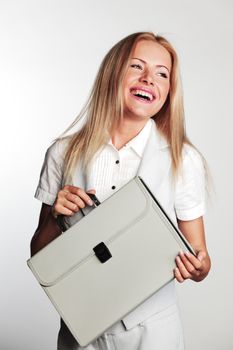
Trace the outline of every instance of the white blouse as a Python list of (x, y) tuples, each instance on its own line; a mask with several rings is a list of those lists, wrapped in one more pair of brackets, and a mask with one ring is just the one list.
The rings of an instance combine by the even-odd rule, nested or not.
[(149, 120), (137, 136), (132, 139), (119, 150), (117, 150), (110, 140), (106, 146), (94, 158), (88, 170), (87, 179), (87, 186), (92, 186), (96, 191), (97, 198), (102, 202), (136, 176), (150, 132), (152, 125), (152, 120)]
[[(102, 148), (93, 159), (90, 165), (89, 170), (85, 176), (85, 186), (84, 190), (95, 189), (97, 196), (101, 202), (119, 189), (137, 174), (152, 128), (158, 138), (158, 147), (162, 149), (168, 148), (166, 142), (158, 132), (154, 121), (150, 119), (138, 135), (128, 142), (128, 143), (118, 151), (114, 146), (111, 141)], [(165, 178), (163, 182), (163, 188), (160, 192), (164, 194), (159, 199), (166, 209), (166, 203), (173, 201), (172, 205), (176, 217), (181, 220), (192, 220), (205, 214), (205, 172), (202, 160), (198, 152), (190, 146), (186, 145), (183, 151), (183, 160), (180, 173), (174, 185), (174, 192), (171, 188), (171, 179)], [(58, 192), (63, 187), (63, 170), (64, 152), (67, 142), (57, 141), (48, 148), (41, 171), (38, 185), (34, 197), (48, 205), (53, 205)], [(174, 219), (174, 215), (170, 211), (169, 215)], [(172, 192), (176, 193), (174, 199)], [(78, 178), (79, 173), (74, 176)], [(160, 167), (160, 163), (156, 166)]]
[[(151, 118), (140, 133), (123, 147), (119, 151), (112, 145), (111, 141), (100, 150), (92, 160), (88, 173), (84, 174), (83, 169), (77, 165), (77, 170), (72, 185), (81, 187), (85, 190), (92, 189), (96, 189), (96, 194), (100, 201), (104, 200), (130, 180), (138, 173), (143, 179), (147, 178), (150, 183), (149, 187), (160, 202), (170, 217), (175, 223), (177, 217), (181, 220), (192, 220), (203, 215), (205, 211), (205, 173), (202, 160), (198, 152), (190, 146), (185, 145), (183, 151), (183, 156), (181, 170), (177, 180), (173, 182), (170, 165), (171, 161), (170, 157), (169, 146), (157, 129), (154, 121)], [(58, 192), (63, 186), (63, 177), (64, 151), (68, 141), (57, 141), (47, 150), (41, 172), (38, 186), (34, 197), (49, 205), (53, 205)], [(176, 295), (174, 285), (174, 280), (159, 290), (133, 311), (123, 318), (126, 329), (130, 329), (140, 322), (176, 302)]]

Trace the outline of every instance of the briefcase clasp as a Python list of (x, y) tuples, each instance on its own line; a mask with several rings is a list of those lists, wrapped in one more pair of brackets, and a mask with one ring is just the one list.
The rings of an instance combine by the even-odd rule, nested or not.
[(104, 242), (101, 242), (93, 248), (94, 251), (97, 257), (100, 261), (102, 263), (106, 262), (108, 260), (112, 257), (111, 253), (108, 248), (105, 244)]

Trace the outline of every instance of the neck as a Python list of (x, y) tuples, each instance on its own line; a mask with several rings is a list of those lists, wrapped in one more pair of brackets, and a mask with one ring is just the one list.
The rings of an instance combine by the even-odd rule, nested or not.
[(139, 134), (139, 133), (143, 128), (147, 122), (149, 120), (147, 119), (141, 120), (136, 123), (134, 120), (124, 119), (123, 119), (117, 128), (114, 132), (112, 136), (112, 142), (115, 147), (119, 150), (121, 148), (132, 139)]

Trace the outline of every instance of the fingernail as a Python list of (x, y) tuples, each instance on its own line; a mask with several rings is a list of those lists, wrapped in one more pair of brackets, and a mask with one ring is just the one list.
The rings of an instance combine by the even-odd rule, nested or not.
[(185, 255), (188, 257), (190, 257), (191, 254), (187, 251), (186, 250)]
[(88, 205), (92, 206), (93, 205), (93, 201), (92, 200), (88, 200)]

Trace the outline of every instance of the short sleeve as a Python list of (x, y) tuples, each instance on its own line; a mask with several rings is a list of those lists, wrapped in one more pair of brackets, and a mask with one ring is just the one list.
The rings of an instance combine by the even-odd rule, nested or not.
[(39, 182), (35, 194), (35, 198), (39, 200), (48, 205), (53, 205), (54, 202), (57, 196), (58, 191), (62, 188), (63, 172), (65, 145), (64, 141), (59, 140), (55, 142), (47, 149), (44, 160), (40, 175)]
[(206, 187), (205, 170), (203, 161), (201, 156), (192, 146), (185, 145), (183, 152), (183, 159), (181, 167), (181, 170), (176, 183), (175, 194), (175, 209), (177, 218), (181, 220), (186, 221), (195, 219), (204, 215), (205, 211), (205, 197)]

